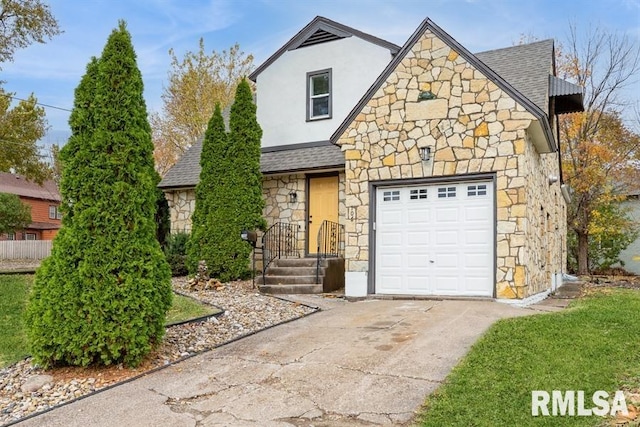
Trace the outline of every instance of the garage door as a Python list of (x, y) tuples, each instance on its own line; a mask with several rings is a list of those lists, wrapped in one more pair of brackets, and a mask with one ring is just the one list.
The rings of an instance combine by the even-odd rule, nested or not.
[(492, 181), (482, 182), (450, 183), (439, 185), (411, 186), (378, 188), (376, 196), (375, 249), (375, 291), (381, 294), (479, 296), (493, 296), (494, 284), (494, 219), (493, 186)]

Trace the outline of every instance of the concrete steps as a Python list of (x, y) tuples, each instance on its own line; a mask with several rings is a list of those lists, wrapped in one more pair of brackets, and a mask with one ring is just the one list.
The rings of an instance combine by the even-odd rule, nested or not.
[[(255, 279), (261, 292), (273, 294), (316, 294), (328, 291), (325, 277), (332, 262), (335, 264), (335, 260), (323, 259), (320, 260), (320, 267), (318, 271), (318, 280), (316, 283), (316, 274), (317, 258), (313, 257), (307, 258), (287, 258), (275, 259), (268, 268), (264, 280), (261, 274)], [(340, 259), (343, 271), (344, 260)]]

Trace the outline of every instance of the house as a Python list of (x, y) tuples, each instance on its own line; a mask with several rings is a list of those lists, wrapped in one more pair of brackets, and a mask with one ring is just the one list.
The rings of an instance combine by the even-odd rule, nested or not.
[(58, 230), (61, 226), (61, 214), (59, 210), (61, 199), (57, 186), (54, 181), (46, 181), (41, 185), (27, 180), (22, 176), (10, 173), (6, 173), (0, 172), (0, 193), (5, 193), (18, 195), (21, 201), (31, 207), (31, 212), (32, 222), (25, 230), (21, 230), (14, 233), (4, 234), (0, 234), (0, 240), (53, 240)]
[[(523, 302), (542, 297), (557, 286), (566, 263), (566, 190), (562, 185), (558, 146), (556, 114), (582, 110), (582, 89), (555, 77), (554, 42), (549, 40), (473, 54), (427, 18), (401, 47), (322, 17), (316, 17), (250, 75), (257, 88), (257, 116), (263, 131), (261, 166), (266, 207), (264, 213), (269, 224), (289, 224), (298, 229), (293, 246), (302, 257), (326, 252), (325, 245), (344, 257), (345, 294), (352, 297), (372, 294), (488, 297)], [(194, 205), (194, 188), (198, 180), (201, 144), (195, 144), (159, 183), (167, 195), (174, 229), (189, 229)]]
[[(618, 259), (622, 262), (618, 265), (627, 271), (640, 276), (640, 237), (639, 237), (625, 248), (621, 252)], [(623, 208), (628, 209), (628, 214), (631, 220), (640, 225), (640, 188), (636, 187), (628, 190), (626, 196), (626, 200), (622, 202)]]

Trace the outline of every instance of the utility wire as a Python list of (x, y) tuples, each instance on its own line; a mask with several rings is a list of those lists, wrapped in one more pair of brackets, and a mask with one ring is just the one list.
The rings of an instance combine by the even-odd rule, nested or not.
[[(35, 104), (43, 107), (55, 109), (67, 112), (71, 112), (72, 110), (65, 108), (51, 105), (38, 102), (35, 103)], [(27, 102), (29, 101), (6, 93), (2, 93), (1, 95), (12, 99), (15, 100)]]

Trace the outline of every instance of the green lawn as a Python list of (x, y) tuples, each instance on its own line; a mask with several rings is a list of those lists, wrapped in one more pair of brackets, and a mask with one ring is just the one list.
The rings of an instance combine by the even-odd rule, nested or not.
[(180, 295), (174, 294), (172, 306), (167, 314), (167, 324), (170, 324), (204, 316), (214, 314), (220, 311), (211, 306), (199, 303), (198, 301), (191, 298)]
[[(28, 346), (24, 330), (23, 315), (30, 287), (33, 279), (33, 275), (25, 275), (0, 275), (0, 368), (7, 366), (28, 355)], [(167, 323), (174, 323), (215, 313), (217, 310), (210, 306), (202, 304), (193, 299), (179, 295), (174, 295), (173, 304), (167, 315)]]
[(0, 275), (0, 368), (15, 362), (27, 355), (27, 344), (22, 317), (26, 304), (28, 292), (31, 285), (33, 276), (21, 275)]
[(563, 312), (503, 320), (498, 322), (474, 345), (469, 353), (452, 372), (441, 387), (428, 399), (419, 420), (422, 426), (598, 426), (605, 421), (597, 416), (531, 417), (531, 390), (576, 390), (585, 390), (585, 408), (595, 407), (590, 398), (595, 390), (605, 390), (613, 397), (614, 392), (625, 386), (637, 388), (640, 384), (640, 291), (615, 290), (602, 292), (580, 300)]

